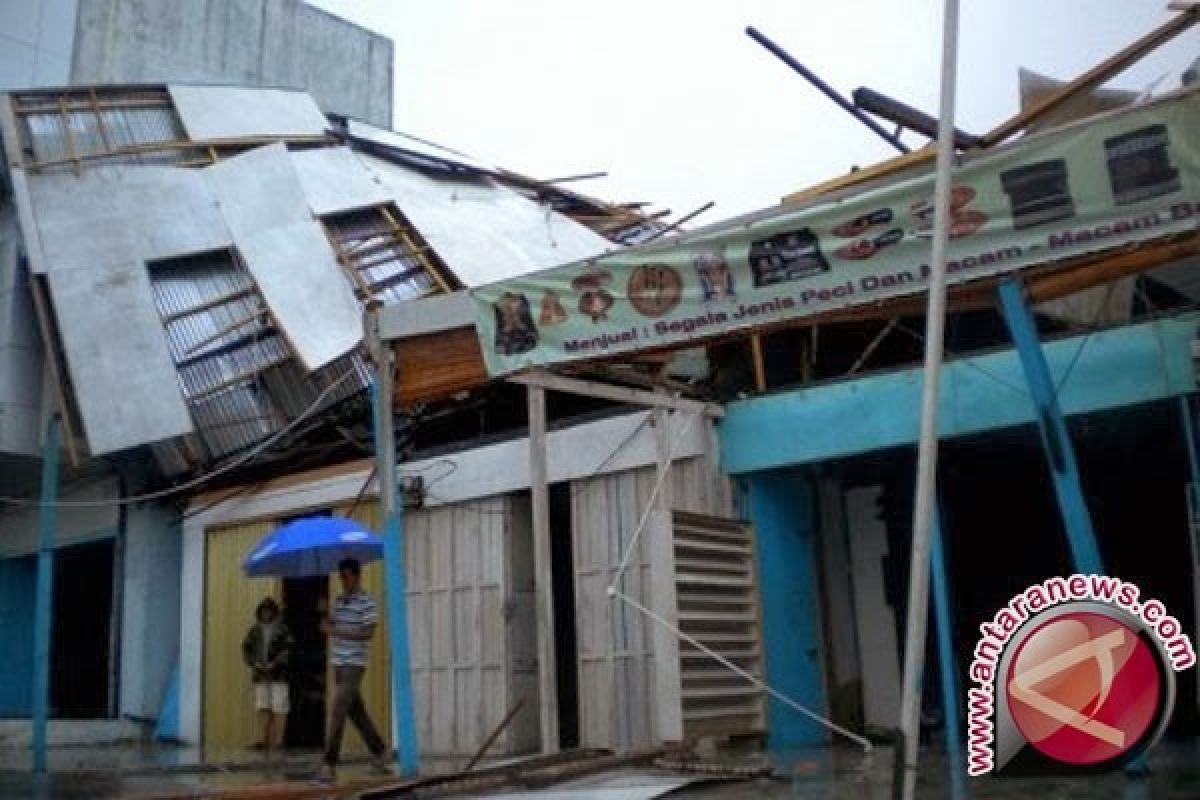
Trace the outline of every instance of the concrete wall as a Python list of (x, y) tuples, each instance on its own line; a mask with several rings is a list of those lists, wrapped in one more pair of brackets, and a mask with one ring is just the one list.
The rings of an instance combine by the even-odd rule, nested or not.
[[(61, 547), (114, 536), (118, 523), (116, 508), (111, 505), (96, 506), (64, 506), (59, 509), (57, 515), (56, 546)], [(20, 557), (36, 553), (38, 529), (38, 510), (36, 506), (21, 506), (0, 514), (0, 558)], [(118, 496), (115, 478), (105, 476), (81, 482), (77, 485), (61, 487), (60, 500), (68, 502), (88, 502), (109, 503)]]
[[(42, 347), (27, 286), (28, 276), (18, 262), (18, 233), (12, 199), (0, 193), (0, 452), (33, 455), (38, 453), (42, 395)], [(0, 35), (0, 53), (8, 45)], [(1, 0), (0, 8), (7, 8), (11, 3)]]
[(64, 85), (68, 82), (75, 31), (77, 0), (0, 0), (0, 89), (24, 88), (37, 85), (50, 86)]
[(899, 648), (896, 636), (895, 615), (885, 596), (883, 561), (887, 554), (887, 528), (877, 517), (877, 501), (881, 491), (878, 486), (851, 489), (845, 496), (853, 575), (854, 604), (857, 620), (858, 649), (861, 657), (864, 724), (881, 729), (892, 729), (899, 718), (900, 682)]
[(121, 83), (154, 82), (225, 83), (305, 89), (314, 95), (322, 109), (391, 127), (393, 48), (391, 40), (296, 0), (80, 0), (75, 50), (70, 72), (72, 83)]
[(119, 714), (145, 718), (157, 718), (169, 678), (178, 657), (180, 609), (180, 574), (182, 562), (182, 545), (178, 513), (168, 506), (149, 505), (129, 508), (124, 541), (122, 629), (120, 665)]

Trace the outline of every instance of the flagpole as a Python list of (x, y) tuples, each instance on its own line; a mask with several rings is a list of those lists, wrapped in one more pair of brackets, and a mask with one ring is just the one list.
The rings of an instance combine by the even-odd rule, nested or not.
[(920, 715), (927, 631), (931, 534), (935, 504), (938, 435), (937, 426), (940, 373), (943, 359), (946, 289), (946, 251), (949, 238), (951, 173), (955, 152), (955, 101), (959, 0), (944, 0), (941, 89), (936, 158), (934, 201), (935, 208), (925, 341), (924, 376), (913, 525), (904, 663), (898, 759), (902, 758), (896, 795), (904, 800), (914, 800), (916, 787)]

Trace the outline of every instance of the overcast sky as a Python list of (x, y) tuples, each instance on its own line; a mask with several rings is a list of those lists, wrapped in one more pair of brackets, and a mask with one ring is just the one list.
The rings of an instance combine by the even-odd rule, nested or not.
[[(712, 199), (718, 205), (701, 220), (707, 222), (775, 203), (782, 195), (892, 154), (892, 150), (743, 33), (752, 23), (845, 94), (864, 84), (934, 113), (937, 108), (942, 0), (607, 0), (589, 3), (539, 0), (310, 0), (316, 4), (395, 40), (395, 127), (542, 179), (602, 170), (611, 177), (575, 184), (575, 188), (613, 200), (646, 200), (680, 215)], [(1016, 69), (1023, 65), (1061, 79), (1071, 78), (1168, 19), (1165, 0), (966, 0), (962, 5), (957, 119), (961, 128), (980, 134), (1018, 109)], [(1109, 84), (1142, 90), (1165, 76), (1158, 90), (1177, 86), (1180, 72), (1200, 54), (1200, 30), (1193, 28)]]

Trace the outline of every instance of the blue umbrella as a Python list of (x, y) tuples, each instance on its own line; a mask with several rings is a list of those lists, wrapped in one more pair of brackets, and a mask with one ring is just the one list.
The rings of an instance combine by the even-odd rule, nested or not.
[(339, 560), (352, 558), (364, 563), (380, 559), (383, 553), (383, 539), (357, 522), (346, 518), (325, 516), (297, 519), (277, 529), (262, 539), (251, 551), (243, 563), (244, 572), (251, 577), (271, 576), (294, 577), (326, 575), (336, 570)]

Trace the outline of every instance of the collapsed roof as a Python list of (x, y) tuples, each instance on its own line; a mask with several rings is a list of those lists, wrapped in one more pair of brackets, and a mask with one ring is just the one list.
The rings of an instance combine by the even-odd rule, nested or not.
[(173, 475), (243, 450), (281, 431), (314, 403), (326, 409), (362, 391), (370, 380), (360, 352), (363, 306), (372, 301), (387, 304), (489, 282), (602, 253), (655, 222), (629, 207), (614, 206), (486, 165), (455, 151), (353, 120), (326, 118), (306, 93), (286, 90), (173, 85), (30, 91), (0, 96), (0, 120), (34, 302), (50, 351), (69, 426), (81, 427), (71, 442), (98, 456), (150, 444), (162, 470)]

